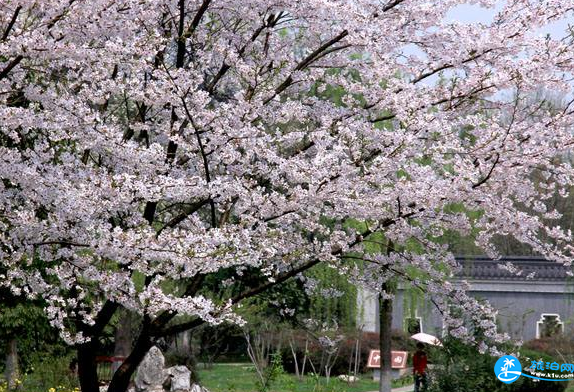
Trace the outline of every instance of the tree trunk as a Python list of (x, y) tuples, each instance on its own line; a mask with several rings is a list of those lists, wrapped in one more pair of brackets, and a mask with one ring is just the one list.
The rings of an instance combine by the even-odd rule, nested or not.
[[(380, 373), (379, 392), (391, 392), (392, 369), (391, 366), (391, 339), (392, 317), (392, 310), (393, 306), (392, 299), (383, 298), (382, 292), (379, 296), (379, 325), (380, 347)], [(390, 284), (386, 281), (382, 286), (382, 291), (387, 294), (391, 294), (392, 290)]]
[(83, 332), (86, 337), (90, 338), (89, 342), (77, 346), (77, 364), (78, 376), (82, 392), (99, 392), (99, 381), (97, 371), (96, 356), (99, 346), (99, 338), (118, 308), (117, 304), (107, 300), (96, 317), (95, 325), (88, 328), (80, 322), (77, 323), (78, 330)]
[(301, 376), (300, 380), (302, 380), (302, 379), (305, 374), (305, 368), (307, 360), (308, 346), (308, 336), (306, 336), (305, 344), (305, 348), (304, 355), (303, 359), (301, 372)]
[[(115, 336), (114, 357), (121, 357), (126, 358), (130, 353), (133, 339), (132, 328), (132, 320), (133, 318), (132, 314), (129, 310), (123, 309), (120, 313), (119, 321), (115, 332)], [(112, 364), (112, 376), (122, 363), (115, 361)]]
[(78, 374), (81, 390), (83, 392), (99, 392), (99, 382), (97, 372), (96, 355), (97, 343), (93, 338), (92, 341), (81, 345), (77, 347), (78, 367)]
[(298, 361), (296, 352), (294, 346), (294, 338), (293, 341), (290, 337), (289, 342), (289, 344), (294, 361), (295, 370), (296, 376), (298, 380), (301, 380), (301, 376), (300, 374)]
[(142, 332), (139, 337), (133, 349), (130, 354), (114, 374), (108, 389), (108, 392), (126, 392), (128, 388), (132, 376), (147, 353), (153, 345), (152, 339), (150, 337), (146, 332)]
[(357, 338), (355, 352), (354, 365), (354, 369), (353, 374), (356, 378), (357, 377), (359, 370), (360, 353), (361, 345), (362, 330), (360, 330), (359, 333), (359, 337)]
[(191, 332), (189, 331), (184, 331), (182, 334), (182, 345), (184, 352), (188, 354), (191, 353)]
[(14, 337), (8, 341), (8, 348), (6, 356), (5, 376), (9, 389), (15, 389), (18, 385), (18, 381), (20, 373), (19, 370), (18, 358), (17, 347), (17, 341)]

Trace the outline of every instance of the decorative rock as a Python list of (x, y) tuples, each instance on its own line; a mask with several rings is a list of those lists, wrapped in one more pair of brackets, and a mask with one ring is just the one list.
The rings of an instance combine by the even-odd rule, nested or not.
[(198, 384), (193, 384), (191, 388), (190, 392), (208, 392), (210, 391), (203, 387)]
[(191, 388), (191, 384), (190, 380), (191, 376), (191, 372), (186, 366), (180, 365), (182, 366), (176, 366), (166, 369), (166, 374), (171, 380), (170, 392), (178, 392), (189, 391)]
[(339, 375), (338, 378), (341, 381), (350, 383), (354, 383), (359, 381), (359, 377), (353, 376), (343, 375)]
[(158, 347), (154, 346), (148, 352), (139, 366), (135, 378), (135, 388), (136, 392), (163, 392), (163, 388), (162, 385), (165, 378), (164, 368), (165, 360), (163, 355)]
[(185, 366), (176, 366), (164, 369), (165, 361), (164, 357), (159, 347), (153, 346), (144, 358), (138, 368), (135, 379), (135, 389), (128, 392), (164, 392), (169, 390), (171, 392), (210, 392), (196, 383), (191, 386), (191, 371)]

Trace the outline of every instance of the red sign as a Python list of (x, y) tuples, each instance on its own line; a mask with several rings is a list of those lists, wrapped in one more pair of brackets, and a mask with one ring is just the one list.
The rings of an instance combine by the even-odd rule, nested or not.
[[(407, 357), (408, 353), (404, 351), (391, 351), (391, 367), (394, 369), (401, 369), (406, 367), (407, 361)], [(367, 367), (370, 368), (380, 368), (380, 350), (371, 350), (369, 356)]]

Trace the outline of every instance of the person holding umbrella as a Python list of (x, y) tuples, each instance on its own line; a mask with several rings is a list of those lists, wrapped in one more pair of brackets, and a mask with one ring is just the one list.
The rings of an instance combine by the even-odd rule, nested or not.
[(438, 338), (429, 334), (420, 332), (411, 336), (412, 339), (417, 340), (417, 350), (413, 357), (413, 374), (415, 382), (415, 387), (414, 392), (425, 392), (427, 389), (428, 380), (427, 375), (427, 355), (425, 351), (425, 344), (441, 347), (443, 346)]
[(414, 392), (425, 392), (427, 388), (427, 376), (426, 372), (427, 368), (427, 356), (424, 350), (425, 346), (422, 342), (417, 342), (417, 350), (413, 357), (413, 374), (415, 383)]

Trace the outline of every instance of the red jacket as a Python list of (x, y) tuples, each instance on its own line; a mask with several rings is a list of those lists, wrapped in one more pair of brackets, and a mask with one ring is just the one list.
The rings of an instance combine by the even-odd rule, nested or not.
[(426, 372), (427, 364), (427, 358), (426, 354), (422, 351), (418, 351), (414, 354), (413, 359), (413, 374), (423, 374)]

